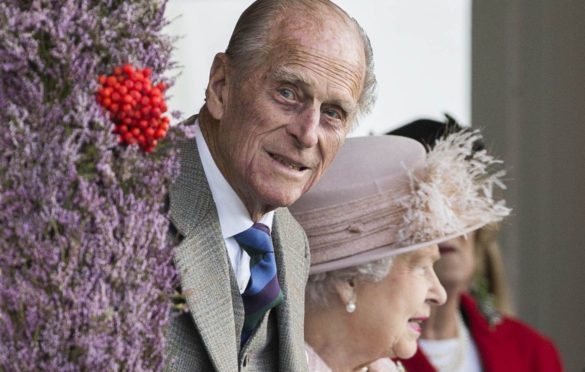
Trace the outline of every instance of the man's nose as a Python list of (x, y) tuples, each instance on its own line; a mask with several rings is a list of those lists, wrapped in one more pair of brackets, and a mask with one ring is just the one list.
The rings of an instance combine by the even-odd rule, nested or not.
[(318, 142), (318, 132), (321, 114), (319, 107), (312, 106), (304, 109), (296, 119), (296, 120), (288, 125), (287, 130), (297, 141), (300, 147), (307, 148), (316, 146)]

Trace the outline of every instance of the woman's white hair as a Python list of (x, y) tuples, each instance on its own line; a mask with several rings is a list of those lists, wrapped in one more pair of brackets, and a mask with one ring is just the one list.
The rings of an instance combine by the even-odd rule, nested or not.
[(320, 307), (327, 306), (330, 298), (335, 293), (335, 284), (345, 282), (356, 282), (363, 281), (376, 282), (381, 280), (389, 274), (394, 257), (390, 256), (360, 265), (328, 272), (310, 275), (308, 281), (306, 288), (306, 299), (307, 305), (314, 307)]

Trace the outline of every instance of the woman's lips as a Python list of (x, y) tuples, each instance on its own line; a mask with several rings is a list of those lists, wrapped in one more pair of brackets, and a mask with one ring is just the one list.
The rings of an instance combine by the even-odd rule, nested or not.
[(421, 333), (421, 325), (417, 323), (411, 322), (409, 322), (409, 325), (410, 329), (414, 331), (419, 334)]
[(416, 317), (418, 318), (413, 318), (409, 319), (408, 324), (409, 328), (415, 332), (415, 333), (419, 334), (421, 333), (422, 323), (423, 322), (429, 318), (427, 317)]

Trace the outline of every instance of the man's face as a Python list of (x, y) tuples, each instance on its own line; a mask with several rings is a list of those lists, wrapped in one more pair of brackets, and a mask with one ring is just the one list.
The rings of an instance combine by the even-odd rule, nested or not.
[(365, 73), (363, 47), (354, 32), (347, 30), (348, 26), (332, 24), (318, 33), (302, 27), (293, 28), (285, 26), (276, 37), (268, 57), (260, 66), (244, 74), (231, 67), (227, 68), (225, 85), (222, 89), (222, 109), (219, 122), (217, 143), (218, 167), (249, 209), (255, 210), (254, 204), (264, 211), (292, 204), (320, 178), (343, 143), (355, 115)]

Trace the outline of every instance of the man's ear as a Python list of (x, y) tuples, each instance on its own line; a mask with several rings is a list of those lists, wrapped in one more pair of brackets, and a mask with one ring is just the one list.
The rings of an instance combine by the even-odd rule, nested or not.
[(229, 57), (224, 53), (217, 53), (211, 67), (208, 85), (206, 91), (206, 105), (209, 112), (214, 119), (218, 120), (222, 119), (227, 102), (229, 89)]
[(346, 305), (351, 302), (355, 302), (357, 297), (356, 292), (355, 284), (353, 280), (344, 280), (342, 281), (336, 281), (334, 284), (335, 290), (341, 303), (344, 305)]

